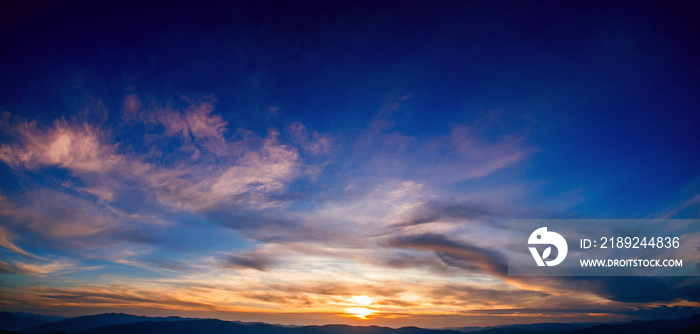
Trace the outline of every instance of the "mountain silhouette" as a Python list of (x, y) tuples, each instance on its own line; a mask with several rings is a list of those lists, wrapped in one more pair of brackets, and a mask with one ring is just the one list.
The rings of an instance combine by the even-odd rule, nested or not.
[(56, 322), (62, 320), (67, 319), (66, 317), (56, 316), (50, 316), (37, 314), (21, 312), (13, 312), (13, 314), (17, 316), (31, 318), (35, 318), (47, 323), (50, 322)]
[(283, 327), (258, 323), (247, 325), (232, 322), (213, 319), (204, 319), (200, 320), (189, 320), (170, 322), (156, 322), (125, 324), (109, 326), (78, 332), (75, 334), (117, 334), (121, 333), (138, 334), (163, 333), (176, 334), (202, 333), (215, 334), (252, 334), (256, 333), (277, 334), (464, 334), (460, 332), (448, 330), (432, 330), (413, 327), (407, 327), (396, 329), (385, 327), (372, 326), (364, 327), (344, 325), (311, 326), (297, 327)]
[(566, 332), (591, 327), (602, 323), (536, 323), (534, 324), (525, 324), (505, 325), (482, 327), (456, 327), (446, 328), (468, 333), (479, 333), (483, 334), (494, 333), (516, 333), (525, 332), (529, 333), (538, 332)]
[(147, 317), (118, 313), (111, 313), (77, 317), (46, 323), (34, 324), (47, 320), (43, 316), (28, 317), (6, 312), (0, 312), (0, 334), (145, 334), (158, 333), (181, 334), (199, 333), (218, 334), (255, 334), (259, 333), (270, 334), (467, 334), (569, 334), (610, 333), (623, 334), (627, 333), (642, 334), (681, 334), (700, 333), (700, 314), (676, 319), (661, 319), (645, 321), (638, 320), (625, 323), (595, 324), (582, 324), (548, 323), (486, 327), (479, 328), (469, 327), (462, 331), (454, 329), (426, 329), (415, 327), (394, 328), (374, 326), (328, 325), (320, 326), (292, 326), (274, 325), (256, 322), (250, 323), (212, 319), (198, 319), (175, 317)]
[(679, 331), (673, 334), (695, 334), (700, 333), (700, 324), (696, 324), (684, 329)]
[(69, 333), (77, 332), (90, 329), (119, 324), (125, 324), (156, 321), (161, 322), (186, 320), (185, 318), (177, 317), (154, 317), (138, 316), (120, 313), (106, 313), (95, 315), (83, 316), (61, 320), (56, 322), (46, 323), (33, 327), (26, 327), (20, 331), (29, 334), (33, 334), (46, 333), (58, 331)]
[(51, 321), (50, 318), (44, 317), (42, 316), (24, 313), (20, 313), (0, 312), (0, 328), (6, 330), (16, 330), (40, 325)]
[(624, 333), (647, 334), (673, 334), (692, 326), (700, 323), (700, 314), (694, 314), (691, 317), (667, 320), (668, 319), (660, 319), (648, 321), (633, 321), (622, 324), (604, 324), (590, 327), (573, 332), (573, 334), (611, 334)]

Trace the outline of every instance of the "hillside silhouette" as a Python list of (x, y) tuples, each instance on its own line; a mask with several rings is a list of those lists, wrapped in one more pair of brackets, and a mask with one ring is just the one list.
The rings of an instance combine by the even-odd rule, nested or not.
[(318, 326), (285, 326), (260, 323), (247, 323), (214, 319), (198, 319), (175, 317), (148, 317), (117, 313), (111, 313), (76, 317), (50, 322), (40, 316), (26, 317), (7, 312), (0, 312), (0, 334), (145, 334), (158, 333), (181, 334), (201, 333), (216, 334), (255, 334), (259, 333), (272, 334), (463, 334), (467, 333), (490, 334), (575, 334), (609, 333), (622, 334), (628, 333), (641, 334), (677, 334), (700, 333), (700, 314), (674, 319), (660, 319), (645, 321), (637, 320), (625, 323), (597, 324), (582, 324), (550, 323), (485, 327), (480, 328), (470, 327), (463, 330), (453, 329), (427, 329), (415, 327), (394, 328), (375, 326), (330, 325)]

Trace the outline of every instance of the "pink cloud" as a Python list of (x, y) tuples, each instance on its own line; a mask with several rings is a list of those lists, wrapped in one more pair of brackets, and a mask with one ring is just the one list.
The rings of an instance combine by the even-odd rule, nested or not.
[(11, 241), (12, 236), (8, 230), (4, 227), (0, 225), (0, 247), (3, 247), (27, 258), (32, 258), (36, 259), (40, 258), (35, 255), (29, 253), (23, 249), (16, 245)]
[[(177, 108), (168, 103), (164, 108), (154, 102), (144, 103), (135, 95), (127, 95), (123, 101), (122, 116), (128, 125), (134, 121), (146, 125), (145, 144), (151, 147), (151, 152), (140, 154), (123, 150), (128, 148), (110, 142), (110, 137), (99, 127), (83, 122), (57, 120), (51, 126), (43, 127), (37, 123), (4, 114), (1, 123), (3, 131), (15, 138), (15, 142), (0, 145), (0, 160), (15, 168), (37, 169), (43, 166), (55, 166), (67, 169), (81, 178), (81, 186), (65, 183), (64, 187), (96, 197), (105, 202), (117, 201), (125, 189), (125, 179), (140, 185), (145, 192), (153, 192), (159, 203), (172, 207), (195, 211), (207, 209), (225, 202), (236, 203), (262, 203), (270, 193), (282, 189), (287, 183), (301, 175), (319, 171), (304, 164), (296, 147), (280, 142), (278, 132), (272, 129), (266, 139), (245, 130), (238, 130), (235, 137), (226, 137), (227, 123), (214, 109), (214, 98), (206, 97), (198, 100), (182, 97), (189, 104), (184, 108)], [(295, 143), (300, 149), (313, 154), (328, 153), (331, 140), (297, 122), (290, 127)], [(65, 235), (86, 235), (97, 233), (110, 223), (100, 224), (104, 219), (97, 219), (93, 225), (81, 224), (58, 225)], [(161, 163), (164, 152), (160, 152), (159, 143), (169, 141), (173, 136), (180, 139), (179, 151), (188, 154), (189, 158), (168, 153), (173, 163)], [(51, 235), (60, 234), (58, 230), (47, 228)], [(208, 154), (217, 156), (213, 159), (201, 157)], [(77, 197), (81, 207), (87, 207)], [(99, 173), (99, 178), (90, 174)]]
[(71, 245), (84, 245), (84, 238), (97, 235), (106, 231), (117, 229), (121, 224), (112, 216), (104, 213), (93, 202), (61, 192), (46, 190), (30, 193), (21, 206), (14, 203), (8, 203), (8, 209), (1, 214), (10, 219), (9, 224), (26, 226), (44, 237), (52, 239), (63, 239)]
[(301, 162), (298, 152), (292, 147), (278, 142), (276, 132), (272, 132), (269, 137), (262, 141), (262, 146), (257, 149), (248, 148), (235, 162), (227, 166), (191, 166), (188, 171), (170, 170), (165, 170), (155, 173), (149, 177), (151, 185), (155, 188), (159, 199), (166, 204), (197, 211), (206, 209), (217, 205), (223, 202), (238, 203), (243, 201), (254, 202), (264, 199), (267, 193), (280, 189), (287, 183), (301, 174)]
[(45, 128), (37, 126), (36, 122), (30, 122), (16, 118), (14, 124), (9, 124), (10, 116), (6, 112), (2, 126), (9, 129), (19, 143), (0, 145), (0, 160), (15, 168), (20, 167), (34, 169), (44, 166), (59, 166), (77, 172), (102, 172), (112, 169), (123, 159), (115, 153), (113, 147), (103, 144), (103, 135), (100, 130), (86, 123), (79, 123), (57, 120), (51, 127)]
[(62, 261), (54, 261), (49, 263), (43, 264), (31, 264), (14, 261), (15, 272), (18, 273), (36, 277), (42, 277), (56, 272), (68, 270), (74, 268), (74, 265), (68, 262)]
[[(685, 215), (690, 214), (693, 219), (700, 213), (700, 195), (692, 195), (691, 199), (685, 199), (677, 203), (675, 203), (662, 212), (656, 215), (656, 218), (661, 218), (665, 219), (674, 218), (686, 218), (687, 216), (680, 217), (679, 213), (692, 208), (695, 208), (694, 212), (691, 210)], [(692, 216), (693, 212), (696, 216)]]
[(331, 139), (327, 136), (323, 136), (316, 131), (307, 129), (307, 127), (298, 122), (294, 122), (287, 127), (287, 131), (294, 143), (300, 146), (300, 148), (314, 155), (325, 154), (329, 152), (331, 147)]
[(123, 104), (123, 118), (128, 121), (137, 117), (138, 112), (142, 108), (142, 104), (138, 96), (132, 94), (126, 96)]
[[(155, 102), (150, 103), (148, 108), (143, 108), (138, 96), (130, 95), (125, 98), (123, 110), (123, 116), (128, 121), (135, 120), (143, 123), (152, 128), (162, 127), (165, 137), (179, 137), (182, 144), (181, 150), (190, 151), (195, 155), (202, 154), (201, 150), (220, 156), (228, 155), (227, 142), (224, 135), (227, 130), (227, 123), (221, 116), (214, 113), (214, 107), (215, 99), (211, 97), (205, 97), (201, 99), (181, 98), (189, 104), (186, 108), (176, 108), (171, 103), (161, 106)], [(159, 137), (147, 132), (146, 137), (153, 139)]]

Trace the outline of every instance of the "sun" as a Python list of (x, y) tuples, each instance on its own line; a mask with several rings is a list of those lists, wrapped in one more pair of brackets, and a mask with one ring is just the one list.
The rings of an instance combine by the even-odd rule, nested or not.
[(358, 318), (362, 319), (366, 319), (366, 317), (376, 312), (368, 307), (375, 301), (370, 297), (362, 295), (356, 295), (345, 300), (351, 307), (345, 310), (347, 313)]
[(358, 318), (362, 319), (366, 319), (366, 317), (370, 315), (375, 312), (374, 311), (367, 308), (361, 307), (352, 307), (354, 308), (349, 308), (345, 311), (349, 314)]
[(372, 298), (371, 298), (367, 296), (361, 295), (359, 296), (353, 296), (347, 300), (351, 303), (364, 306), (368, 306), (372, 304), (373, 302)]

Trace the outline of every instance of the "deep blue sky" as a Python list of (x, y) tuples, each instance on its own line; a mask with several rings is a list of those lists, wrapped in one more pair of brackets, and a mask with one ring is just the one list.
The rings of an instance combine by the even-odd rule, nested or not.
[[(514, 282), (478, 260), (455, 260), (448, 249), (482, 249), (483, 261), (500, 257), (508, 218), (700, 218), (700, 59), (698, 7), (693, 1), (664, 2), (454, 1), (254, 2), (163, 3), (89, 2), (15, 4), (0, 9), (0, 200), (0, 277), (3, 309), (67, 315), (117, 310), (148, 314), (188, 314), (289, 323), (351, 322), (364, 312), (373, 324), (426, 326), (500, 323), (549, 319), (539, 314), (573, 314), (566, 320), (616, 319), (686, 313), (699, 306), (700, 286), (696, 279), (625, 278), (543, 283)], [(649, 290), (647, 298), (632, 293)]]

